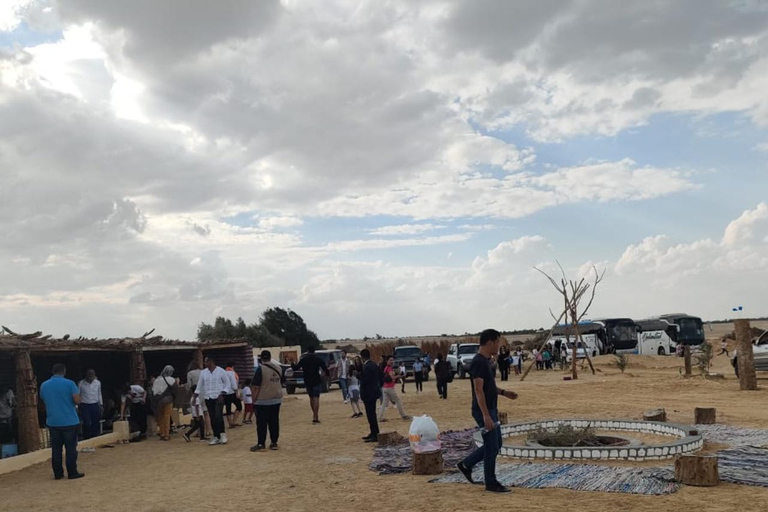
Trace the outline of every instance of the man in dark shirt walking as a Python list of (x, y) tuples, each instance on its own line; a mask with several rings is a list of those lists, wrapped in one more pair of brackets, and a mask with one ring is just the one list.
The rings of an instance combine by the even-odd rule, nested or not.
[(456, 466), (471, 483), (475, 483), (472, 477), (472, 470), (481, 460), (484, 465), (484, 479), (486, 490), (493, 492), (510, 492), (510, 490), (497, 481), (495, 471), (496, 459), (502, 443), (497, 407), (498, 395), (511, 399), (516, 399), (518, 395), (514, 392), (497, 389), (493, 376), (490, 363), (491, 357), (497, 355), (500, 344), (500, 333), (492, 329), (487, 329), (480, 334), (480, 347), (478, 353), (472, 360), (469, 371), (472, 391), (472, 415), (478, 425), (482, 429), (483, 446), (478, 448)]
[(292, 365), (293, 370), (303, 369), (305, 387), (310, 398), (310, 404), (313, 415), (313, 424), (319, 424), (319, 410), (320, 396), (322, 388), (320, 372), (322, 371), (324, 377), (330, 374), (329, 370), (323, 360), (315, 354), (315, 348), (311, 346), (307, 349), (307, 354), (297, 363)]
[(380, 371), (376, 363), (370, 360), (370, 351), (364, 348), (360, 353), (363, 363), (362, 374), (360, 380), (360, 390), (361, 398), (365, 406), (366, 416), (369, 423), (370, 432), (368, 436), (363, 437), (364, 442), (376, 442), (378, 437), (379, 431), (376, 408), (377, 401), (382, 397)]

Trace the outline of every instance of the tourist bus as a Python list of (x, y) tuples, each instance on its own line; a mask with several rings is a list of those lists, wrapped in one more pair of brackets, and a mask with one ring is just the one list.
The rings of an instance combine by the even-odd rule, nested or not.
[[(637, 346), (637, 326), (631, 318), (607, 318), (583, 321), (578, 324), (578, 328), (590, 356), (608, 353), (623, 353), (635, 351)], [(560, 346), (565, 340), (567, 335), (570, 340), (574, 342), (575, 331), (571, 325), (564, 325), (560, 324), (553, 330), (551, 340), (547, 343), (555, 347)]]
[(648, 355), (657, 355), (674, 354), (678, 344), (688, 345), (694, 347), (699, 347), (705, 340), (702, 318), (682, 313), (662, 315), (637, 321), (639, 327), (638, 338), (638, 353)]

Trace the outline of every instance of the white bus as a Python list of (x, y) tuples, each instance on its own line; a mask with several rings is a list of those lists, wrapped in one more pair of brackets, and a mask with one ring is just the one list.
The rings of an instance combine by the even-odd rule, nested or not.
[(668, 314), (636, 321), (639, 327), (638, 338), (638, 353), (646, 355), (660, 355), (675, 354), (678, 343), (696, 347), (704, 342), (705, 337), (701, 318), (682, 313)]

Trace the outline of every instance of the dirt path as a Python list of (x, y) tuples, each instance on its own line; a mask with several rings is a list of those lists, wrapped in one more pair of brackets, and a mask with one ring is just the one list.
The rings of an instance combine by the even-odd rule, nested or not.
[[(592, 512), (685, 510), (708, 511), (755, 511), (767, 509), (768, 489), (723, 484), (716, 488), (684, 488), (672, 495), (660, 497), (553, 490), (517, 489), (513, 495), (496, 496), (469, 486), (427, 484), (428, 477), (376, 475), (367, 469), (373, 448), (359, 440), (367, 432), (365, 418), (350, 420), (351, 410), (342, 404), (338, 390), (322, 396), (321, 425), (313, 427), (305, 394), (288, 397), (283, 405), (281, 451), (252, 454), (247, 450), (255, 440), (255, 427), (247, 426), (231, 431), (229, 445), (210, 447), (198, 441), (188, 444), (178, 437), (168, 444), (153, 440), (80, 455), (80, 464), (87, 477), (77, 481), (53, 481), (48, 463), (0, 477), (0, 511), (88, 511), (129, 510), (133, 512), (240, 510), (305, 511), (343, 509), (345, 501), (352, 510), (418, 510), (452, 511), (465, 510), (588, 511)], [(724, 357), (717, 359), (714, 370), (726, 374), (725, 381), (685, 380), (678, 375), (679, 359), (633, 356), (625, 375), (620, 374), (606, 355), (596, 361), (601, 372), (594, 376), (585, 372), (577, 382), (563, 382), (559, 373), (534, 371), (524, 383), (514, 382), (505, 385), (520, 392), (518, 402), (503, 401), (500, 409), (508, 412), (511, 420), (569, 417), (636, 418), (646, 409), (665, 407), (672, 422), (691, 423), (695, 406), (716, 406), (720, 422), (768, 429), (768, 381), (761, 380), (762, 390), (742, 393)], [(433, 380), (425, 384), (426, 394), (416, 395), (411, 383), (404, 397), (408, 414), (431, 414), (442, 430), (471, 427), (469, 412), (470, 394), (468, 381), (456, 381), (450, 386), (449, 401), (437, 400)], [(382, 430), (396, 429), (406, 435), (409, 424), (396, 418), (396, 412), (390, 411)]]

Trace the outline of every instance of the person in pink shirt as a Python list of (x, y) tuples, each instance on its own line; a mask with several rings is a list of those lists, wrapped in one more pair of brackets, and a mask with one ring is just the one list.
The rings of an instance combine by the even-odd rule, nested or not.
[(409, 420), (412, 418), (405, 413), (402, 402), (396, 390), (396, 384), (398, 377), (395, 372), (393, 355), (387, 358), (387, 363), (384, 369), (384, 383), (382, 389), (383, 394), (382, 403), (378, 416), (378, 421), (382, 422), (386, 421), (384, 415), (390, 402), (395, 404), (400, 415), (403, 420)]

